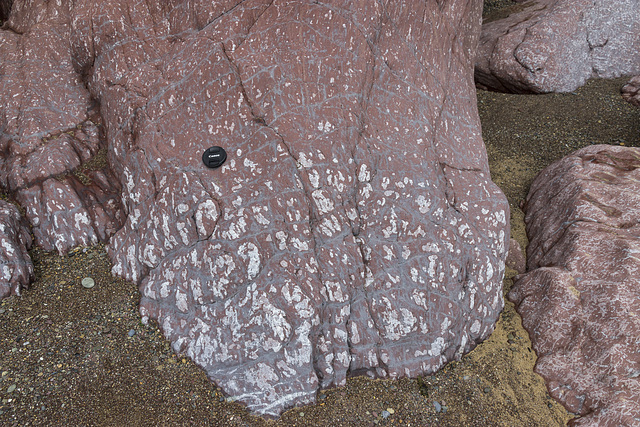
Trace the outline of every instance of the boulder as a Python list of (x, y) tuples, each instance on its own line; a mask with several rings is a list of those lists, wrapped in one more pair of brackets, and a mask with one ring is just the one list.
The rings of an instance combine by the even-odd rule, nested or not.
[[(71, 40), (67, 49), (52, 53), (68, 77), (60, 86), (69, 88), (71, 118), (54, 127), (62, 132), (70, 126), (97, 125), (97, 153), (106, 144), (106, 165), (89, 204), (72, 175), (41, 171), (36, 180), (40, 194), (23, 198), (30, 221), (43, 217), (31, 206), (41, 206), (50, 219), (44, 228), (66, 236), (59, 249), (74, 242), (108, 237), (119, 224), (118, 211), (127, 217), (109, 241), (108, 252), (114, 264), (113, 273), (140, 284), (143, 320), (155, 319), (176, 351), (190, 356), (228, 394), (261, 415), (276, 416), (290, 406), (314, 402), (318, 388), (343, 385), (350, 374), (397, 378), (431, 373), (467, 352), (490, 334), (503, 306), (501, 283), (509, 237), (507, 200), (490, 178), (476, 105), (472, 63), (480, 31), (481, 1), (417, 2), (337, 1), (326, 3), (261, 0), (197, 2), (78, 1), (60, 6), (32, 1), (34, 9), (14, 6), (9, 22), (20, 30), (7, 35), (23, 45), (41, 29), (60, 26), (58, 34)], [(80, 236), (67, 233), (55, 215), (72, 215), (85, 209), (89, 223)], [(41, 146), (61, 151), (79, 144), (63, 135), (44, 142), (36, 133), (29, 156)], [(227, 160), (221, 167), (210, 169), (201, 161), (204, 151), (217, 145), (227, 151)], [(47, 39), (30, 55), (46, 57), (55, 44)], [(77, 200), (59, 200), (63, 184), (75, 189)], [(105, 230), (96, 228), (92, 208), (104, 210)], [(76, 171), (82, 162), (69, 160), (59, 169)], [(99, 189), (114, 204), (112, 211), (97, 195)], [(94, 155), (92, 137), (79, 141)], [(107, 196), (121, 190), (120, 205)], [(98, 109), (100, 120), (90, 118), (93, 104)], [(51, 98), (52, 117), (61, 109)], [(44, 230), (35, 239), (47, 241)]]
[(622, 87), (621, 91), (623, 98), (629, 102), (633, 105), (640, 107), (640, 75), (639, 75), (632, 78), (626, 85)]
[(42, 0), (15, 1), (10, 17), (0, 32), (0, 110), (2, 114), (0, 145), (3, 153), (0, 159), (0, 185), (13, 195), (25, 210), (37, 243), (46, 250), (56, 250), (62, 254), (75, 246), (95, 244), (100, 240), (105, 241), (121, 226), (125, 216), (121, 213), (118, 181), (104, 165), (95, 158), (102, 151), (106, 152), (106, 141), (103, 134), (100, 115), (83, 80), (83, 76), (75, 66), (69, 44), (70, 31), (69, 12), (65, 13), (64, 6)]
[(16, 206), (3, 200), (0, 200), (0, 299), (8, 296), (12, 294), (20, 295), (21, 289), (28, 286), (34, 277), (34, 272), (32, 263), (29, 255), (27, 252), (31, 245), (32, 241), (27, 225)]
[(640, 22), (638, 15), (640, 7), (637, 0), (624, 0), (613, 2), (606, 0), (534, 0), (518, 6), (517, 11), (505, 18), (483, 24), (476, 62), (475, 75), (478, 86), (499, 91), (521, 93), (570, 92), (581, 86), (591, 77), (610, 78), (638, 74), (640, 70)]
[(527, 230), (530, 241), (528, 249), (528, 272), (518, 277), (509, 295), (523, 319), (523, 325), (528, 331), (538, 358), (535, 369), (546, 381), (550, 394), (572, 412), (581, 415), (571, 425), (590, 426), (640, 425), (640, 401), (640, 318), (637, 313), (640, 302), (640, 226), (640, 149), (615, 146), (595, 145), (580, 150), (545, 169), (533, 182), (525, 205)]

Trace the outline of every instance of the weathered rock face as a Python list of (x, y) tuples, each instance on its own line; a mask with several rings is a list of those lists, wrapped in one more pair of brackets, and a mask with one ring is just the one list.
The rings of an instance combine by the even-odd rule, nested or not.
[(106, 239), (121, 226), (125, 216), (121, 213), (118, 182), (107, 169), (92, 167), (94, 156), (107, 145), (101, 134), (100, 116), (94, 107), (90, 95), (74, 65), (69, 43), (70, 31), (68, 14), (54, 2), (31, 1), (14, 3), (11, 17), (6, 24), (10, 30), (0, 30), (0, 89), (1, 117), (0, 148), (4, 154), (0, 161), (0, 183), (25, 209), (37, 242), (46, 250), (57, 249), (61, 254), (75, 246), (93, 244)]
[(15, 206), (0, 199), (0, 299), (12, 294), (20, 295), (21, 288), (26, 287), (33, 279), (34, 273), (32, 263), (27, 251), (31, 245), (32, 241), (28, 228), (19, 211)]
[(528, 250), (528, 273), (519, 277), (509, 295), (516, 304), (539, 358), (535, 370), (546, 379), (550, 393), (571, 411), (584, 417), (574, 420), (572, 425), (589, 426), (605, 426), (638, 425), (640, 421), (640, 319), (637, 312), (640, 301), (640, 260), (636, 254), (640, 252), (640, 149), (599, 145), (582, 149), (547, 168), (533, 182), (526, 204), (527, 231), (530, 238)]
[(636, 106), (640, 107), (640, 75), (632, 78), (626, 85), (622, 87), (621, 91), (623, 98), (632, 104)]
[(477, 55), (475, 76), (477, 84), (482, 87), (500, 91), (522, 93), (570, 92), (581, 86), (591, 77), (611, 78), (640, 73), (640, 3), (636, 0), (625, 0), (613, 2), (605, 0), (535, 0), (524, 4), (522, 10), (506, 18), (484, 24)]
[[(109, 240), (114, 273), (141, 283), (143, 317), (156, 319), (175, 349), (192, 357), (224, 390), (260, 414), (277, 415), (288, 406), (313, 402), (317, 388), (344, 384), (347, 375), (361, 373), (395, 378), (433, 372), (474, 347), (490, 333), (503, 306), (501, 285), (508, 239), (508, 203), (491, 181), (475, 103), (473, 60), (480, 27), (481, 0), (454, 0), (443, 2), (305, 2), (260, 0), (212, 2), (95, 2), (86, 0), (60, 7), (51, 2), (37, 6), (42, 14), (15, 5), (10, 22), (24, 34), (4, 35), (21, 44), (60, 21), (60, 35), (71, 40), (64, 72), (66, 84), (79, 90), (69, 102), (78, 111), (51, 129), (91, 124), (91, 99), (98, 103), (101, 120), (96, 137), (44, 141), (34, 136), (33, 147), (87, 146), (100, 148), (103, 125), (114, 180), (97, 180), (100, 194), (108, 195), (121, 188), (124, 226)], [(37, 183), (41, 196), (28, 206), (31, 220), (44, 217), (33, 207), (62, 192), (45, 186), (53, 172), (39, 172), (39, 176), (18, 189)], [(206, 169), (201, 154), (214, 144), (227, 149), (228, 161), (219, 169)], [(73, 242), (81, 239), (54, 221), (59, 209), (47, 208), (48, 227)], [(76, 206), (92, 218), (91, 208), (107, 203), (86, 203), (77, 190), (79, 203), (60, 201), (60, 207)], [(105, 214), (112, 229), (118, 224), (119, 204)], [(34, 56), (44, 56), (56, 44), (48, 40)], [(89, 221), (96, 237), (109, 236)], [(46, 242), (45, 230), (35, 237)]]

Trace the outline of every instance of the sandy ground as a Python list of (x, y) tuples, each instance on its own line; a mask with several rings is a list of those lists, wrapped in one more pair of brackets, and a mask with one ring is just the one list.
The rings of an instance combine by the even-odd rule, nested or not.
[[(435, 375), (413, 380), (371, 380), (363, 377), (350, 379), (346, 387), (319, 392), (317, 404), (288, 411), (276, 422), (250, 415), (240, 404), (228, 401), (191, 361), (173, 353), (155, 325), (143, 326), (137, 311), (139, 295), (135, 285), (110, 276), (110, 264), (102, 246), (78, 249), (63, 257), (32, 250), (38, 278), (22, 296), (5, 299), (0, 304), (0, 425), (137, 425), (340, 426), (363, 425), (514, 426), (563, 426), (572, 416), (548, 396), (543, 380), (533, 372), (536, 357), (513, 305), (508, 301), (493, 335), (458, 363), (452, 363)], [(478, 102), (493, 180), (503, 189), (511, 205), (512, 234), (524, 248), (527, 242), (520, 205), (534, 176), (552, 162), (581, 147), (601, 143), (640, 146), (640, 111), (623, 102), (618, 91), (627, 79), (592, 81), (574, 93), (553, 95), (508, 95), (479, 91)], [(96, 286), (87, 290), (80, 285), (83, 277), (94, 277)], [(508, 269), (504, 284), (506, 294), (515, 272)], [(487, 7), (500, 6), (503, 2), (487, 2)]]

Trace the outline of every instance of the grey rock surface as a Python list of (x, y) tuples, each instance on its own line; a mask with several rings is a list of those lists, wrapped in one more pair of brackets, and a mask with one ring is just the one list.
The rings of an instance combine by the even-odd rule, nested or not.
[(637, 0), (625, 0), (613, 2), (606, 0), (535, 0), (522, 4), (520, 10), (505, 18), (483, 24), (475, 70), (476, 82), (481, 87), (505, 92), (526, 93), (569, 92), (581, 86), (591, 77), (610, 78), (638, 74), (640, 70), (640, 4)]
[(509, 295), (523, 318), (523, 326), (529, 331), (538, 359), (535, 369), (546, 381), (550, 394), (571, 411), (581, 416), (570, 424), (578, 426), (631, 426), (640, 424), (640, 341), (640, 320), (637, 311), (640, 301), (640, 225), (640, 149), (615, 146), (594, 145), (580, 150), (548, 167), (534, 180), (525, 206), (527, 231), (530, 241), (528, 249), (528, 273), (518, 277)]
[[(140, 284), (143, 319), (156, 319), (175, 350), (191, 357), (226, 393), (262, 415), (277, 416), (287, 407), (314, 402), (317, 388), (344, 385), (347, 375), (362, 374), (395, 378), (431, 373), (470, 350), (491, 332), (503, 306), (501, 285), (509, 237), (508, 204), (490, 177), (477, 114), (473, 70), (482, 2), (463, 0), (444, 2), (327, 2), (267, 1), (179, 2), (87, 1), (60, 4), (34, 1), (14, 3), (6, 46), (21, 46), (49, 32), (70, 41), (68, 49), (54, 52), (61, 81), (32, 83), (41, 93), (54, 86), (70, 87), (62, 102), (55, 96), (37, 98), (50, 121), (28, 132), (17, 118), (5, 143), (25, 150), (5, 159), (5, 167), (30, 167), (23, 181), (7, 185), (20, 196), (39, 243), (60, 249), (111, 236), (108, 250), (117, 274)], [(72, 180), (83, 163), (72, 156), (85, 146), (91, 159), (107, 145), (104, 179), (92, 178), (93, 193)], [(56, 149), (62, 153), (59, 169), (40, 169), (23, 159)], [(221, 168), (206, 169), (200, 156), (210, 146), (223, 146), (229, 155)], [(97, 127), (97, 137), (64, 136), (69, 127)], [(53, 49), (55, 38), (37, 43), (31, 56), (45, 55)], [(15, 89), (3, 98), (9, 100), (20, 91), (16, 78)], [(15, 107), (15, 113), (34, 114), (29, 108)], [(21, 63), (20, 50), (6, 48)], [(39, 136), (47, 128), (52, 140)], [(63, 101), (70, 107), (57, 115)]]
[(33, 266), (29, 255), (27, 252), (31, 245), (32, 241), (27, 225), (16, 206), (3, 200), (0, 200), (0, 299), (12, 294), (20, 295), (21, 289), (28, 286), (33, 279), (34, 275)]

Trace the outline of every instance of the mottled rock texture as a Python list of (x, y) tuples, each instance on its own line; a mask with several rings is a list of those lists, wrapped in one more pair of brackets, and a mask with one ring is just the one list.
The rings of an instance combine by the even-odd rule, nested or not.
[(545, 169), (534, 181), (525, 206), (527, 230), (530, 240), (528, 251), (528, 273), (519, 277), (509, 295), (523, 318), (523, 326), (529, 331), (538, 359), (535, 370), (546, 379), (550, 393), (571, 411), (582, 416), (571, 423), (577, 426), (640, 426), (640, 320), (638, 309), (640, 303), (640, 149), (597, 145), (582, 149)]
[(26, 222), (17, 208), (13, 205), (0, 199), (0, 299), (12, 294), (20, 295), (21, 289), (29, 285), (34, 276), (33, 266), (27, 251), (31, 245), (32, 241)]
[(46, 250), (57, 249), (61, 254), (76, 246), (93, 244), (106, 239), (121, 226), (124, 216), (121, 211), (118, 182), (108, 169), (87, 167), (98, 152), (107, 147), (101, 129), (101, 121), (69, 42), (72, 35), (67, 3), (39, 1), (14, 1), (11, 15), (0, 33), (0, 182), (3, 188), (13, 195), (25, 210), (37, 242)]
[[(480, 31), (481, 0), (320, 2), (256, 0), (208, 2), (74, 1), (15, 2), (9, 22), (15, 31), (2, 31), (2, 48), (13, 55), (10, 63), (23, 73), (52, 68), (28, 79), (32, 91), (22, 89), (17, 77), (4, 77), (2, 99), (17, 104), (4, 109), (11, 136), (4, 139), (16, 152), (5, 159), (6, 177), (21, 177), (7, 186), (21, 196), (39, 242), (61, 250), (110, 235), (125, 214), (124, 225), (111, 237), (108, 251), (114, 263), (114, 273), (140, 283), (143, 319), (156, 319), (175, 350), (189, 355), (229, 394), (259, 413), (276, 416), (289, 406), (313, 402), (318, 388), (344, 384), (349, 373), (396, 378), (431, 373), (473, 348), (491, 332), (503, 305), (501, 283), (509, 237), (508, 206), (500, 190), (491, 182), (476, 107), (472, 64)], [(73, 173), (106, 145), (109, 169), (98, 170), (105, 178), (90, 177), (93, 198), (88, 198)], [(228, 161), (217, 170), (203, 167), (201, 153), (213, 144), (226, 148)], [(26, 160), (46, 158), (56, 149), (61, 160), (54, 166)], [(64, 220), (82, 225), (82, 235), (63, 225)], [(122, 205), (109, 196), (121, 190)], [(102, 207), (103, 223), (94, 221)]]
[(632, 78), (626, 85), (622, 87), (621, 91), (623, 98), (635, 106), (640, 107), (640, 75)]
[(591, 77), (610, 78), (638, 74), (640, 69), (640, 2), (636, 0), (609, 1), (605, 0), (534, 0), (522, 5), (521, 10), (505, 18), (484, 24), (478, 50), (475, 75), (477, 84), (482, 87), (500, 91), (521, 93), (570, 92), (581, 86)]

